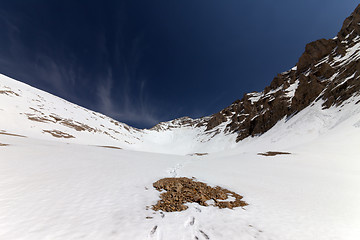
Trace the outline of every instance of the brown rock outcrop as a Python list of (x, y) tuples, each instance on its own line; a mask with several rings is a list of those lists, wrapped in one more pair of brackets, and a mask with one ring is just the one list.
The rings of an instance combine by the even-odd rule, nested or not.
[[(227, 208), (242, 207), (248, 205), (247, 203), (241, 200), (243, 197), (236, 193), (220, 187), (211, 187), (206, 184), (202, 182), (195, 181), (191, 179), (183, 177), (181, 178), (167, 178), (161, 179), (154, 183), (153, 187), (159, 191), (166, 190), (160, 196), (161, 200), (158, 201), (157, 204), (152, 206), (152, 209), (156, 211), (160, 210), (168, 212), (181, 211), (185, 210), (189, 207), (183, 204), (190, 202), (195, 202), (203, 206), (209, 206), (208, 200), (213, 200), (213, 205), (222, 208)], [(228, 197), (233, 198), (228, 201)]]
[(321, 39), (310, 43), (306, 45), (305, 50), (305, 51), (299, 59), (298, 63), (297, 64), (297, 70), (298, 72), (302, 72), (307, 69), (316, 62), (326, 56), (330, 54), (336, 46), (336, 41), (332, 39)]

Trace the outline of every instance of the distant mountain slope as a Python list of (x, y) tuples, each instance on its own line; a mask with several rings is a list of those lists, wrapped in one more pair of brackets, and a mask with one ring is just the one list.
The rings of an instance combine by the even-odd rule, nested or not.
[[(220, 125), (211, 131), (205, 132), (205, 126), (200, 127), (201, 122), (207, 119), (191, 119), (186, 117), (159, 124), (153, 128), (140, 130), (119, 122), (104, 115), (84, 108), (55, 96), (0, 74), (0, 134), (14, 134), (32, 138), (47, 139), (74, 143), (117, 147), (134, 150), (154, 152), (162, 152), (176, 154), (190, 154), (199, 150), (208, 151), (216, 151), (230, 147), (235, 144), (235, 135), (227, 136), (220, 131), (226, 126)], [(218, 136), (213, 139), (214, 135)]]
[(91, 111), (50, 94), (2, 75), (0, 75), (0, 131), (16, 133), (31, 137), (42, 138), (67, 139), (66, 141), (81, 143), (96, 144), (104, 143), (105, 144), (120, 144), (121, 146), (134, 144), (139, 141), (138, 137), (141, 133), (141, 131), (124, 124), (98, 113)]

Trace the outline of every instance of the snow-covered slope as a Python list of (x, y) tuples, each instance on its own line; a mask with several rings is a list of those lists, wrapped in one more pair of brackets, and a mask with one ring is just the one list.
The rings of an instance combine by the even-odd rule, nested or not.
[(0, 74), (0, 130), (4, 132), (8, 132), (41, 139), (53, 139), (86, 144), (113, 144), (123, 146), (131, 145), (139, 141), (138, 137), (140, 131), (103, 115), (86, 109), (45, 92), (34, 88), (30, 86)]
[[(151, 130), (140, 130), (119, 122), (101, 114), (91, 111), (47, 93), (2, 75), (0, 75), (0, 109), (1, 113), (0, 122), (0, 131), (35, 138), (71, 142), (71, 143), (112, 146), (131, 149), (154, 152), (168, 152), (174, 154), (188, 154), (197, 150), (195, 146), (202, 145), (210, 145), (204, 143), (209, 141), (213, 134), (209, 132), (203, 135), (204, 129), (193, 124), (181, 124), (181, 119), (159, 124)], [(212, 146), (204, 147), (204, 151), (211, 151)], [(235, 143), (233, 136), (226, 144)], [(169, 149), (169, 144), (175, 147)], [(191, 119), (191, 121), (196, 122), (196, 120)], [(221, 147), (225, 147), (224, 143)]]
[[(115, 149), (34, 138), (0, 134), (0, 143), (9, 144), (0, 148), (0, 239), (92, 239), (162, 239), (166, 240), (189, 239), (258, 239), (295, 240), (332, 239), (355, 240), (360, 239), (360, 192), (360, 148), (360, 110), (354, 99), (341, 109), (333, 108), (321, 111), (321, 102), (307, 108), (287, 121), (284, 119), (264, 135), (242, 141), (233, 149), (200, 156), (194, 155), (172, 155)], [(241, 194), (249, 205), (244, 208), (224, 209), (204, 207), (192, 202), (187, 211), (170, 213), (155, 211), (148, 208), (158, 200), (159, 194), (151, 184), (162, 177), (176, 177), (180, 176), (194, 177), (211, 185), (219, 185)], [(292, 154), (269, 157), (257, 155), (267, 151), (285, 151)]]
[(168, 122), (161, 123), (151, 129), (140, 130), (129, 126), (96, 112), (89, 110), (45, 92), (0, 74), (0, 131), (10, 133), (21, 135), (32, 138), (45, 139), (73, 143), (95, 145), (102, 145), (118, 147), (135, 150), (155, 152), (162, 152), (174, 154), (190, 154), (200, 151), (212, 152), (228, 148), (235, 145), (235, 134), (227, 134), (219, 130), (222, 126), (212, 131), (205, 132), (205, 126), (198, 126), (204, 119), (181, 118)]

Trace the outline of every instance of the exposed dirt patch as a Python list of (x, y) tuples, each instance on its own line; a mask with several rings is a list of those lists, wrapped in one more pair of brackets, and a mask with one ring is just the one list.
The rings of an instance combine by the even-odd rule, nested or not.
[(15, 134), (5, 132), (1, 132), (0, 130), (0, 134), (3, 135), (13, 136), (17, 137), (21, 137), (26, 138), (26, 136)]
[(73, 121), (69, 119), (64, 119), (59, 123), (67, 127), (75, 129), (77, 131), (90, 131), (88, 132), (95, 131), (96, 133), (95, 129), (94, 129), (87, 125), (74, 121)]
[(42, 114), (42, 112), (32, 107), (30, 107), (28, 108), (34, 111), (34, 112), (38, 112), (38, 113)]
[(203, 206), (207, 206), (212, 205), (221, 208), (227, 208), (242, 207), (248, 205), (246, 202), (241, 200), (243, 197), (236, 193), (217, 186), (213, 188), (202, 182), (198, 182), (188, 178), (183, 177), (181, 178), (167, 178), (161, 179), (154, 183), (153, 186), (158, 191), (166, 190), (160, 196), (161, 200), (158, 201), (157, 204), (152, 206), (152, 209), (156, 211), (160, 210), (168, 212), (182, 211), (187, 209), (188, 207), (184, 204), (188, 202), (195, 202)]
[(54, 114), (48, 116), (55, 120), (55, 122), (59, 122), (61, 124), (67, 127), (75, 129), (77, 131), (87, 131), (91, 132), (92, 131), (96, 132), (96, 129), (93, 128), (85, 124), (75, 121), (74, 121), (70, 119), (65, 119), (58, 116)]
[(0, 94), (11, 95), (19, 96), (20, 95), (10, 90), (0, 90)]
[(269, 156), (283, 155), (287, 155), (292, 153), (286, 152), (281, 152), (273, 151), (269, 151), (265, 153), (259, 153), (256, 155)]
[(34, 114), (29, 113), (25, 113), (27, 116), (29, 120), (46, 123), (48, 122), (57, 123), (61, 124), (67, 127), (75, 129), (77, 131), (86, 131), (93, 132), (91, 131), (97, 132), (97, 130), (85, 124), (69, 119), (65, 119), (53, 114), (48, 116), (47, 115), (43, 116), (37, 116)]
[(0, 143), (0, 146), (8, 146), (10, 144), (6, 144)]
[(122, 148), (114, 146), (96, 146), (99, 147), (105, 148), (116, 149), (122, 149)]
[(35, 114), (30, 114), (26, 113), (24, 114), (27, 115), (28, 119), (32, 121), (47, 123), (48, 122), (55, 122), (51, 120), (44, 117), (40, 117), (33, 115)]
[(204, 156), (209, 154), (207, 153), (195, 153), (191, 154), (188, 155), (192, 156)]
[(43, 132), (48, 133), (49, 133), (53, 136), (59, 138), (75, 138), (75, 137), (67, 133), (57, 130), (43, 130)]

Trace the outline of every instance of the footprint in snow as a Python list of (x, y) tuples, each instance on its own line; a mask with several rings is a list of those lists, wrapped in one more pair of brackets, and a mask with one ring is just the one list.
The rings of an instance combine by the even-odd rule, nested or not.
[(257, 228), (252, 225), (250, 225), (248, 226), (254, 230), (256, 231), (252, 233), (254, 233), (254, 238), (258, 238), (263, 231)]
[(186, 227), (193, 226), (195, 222), (195, 218), (193, 217), (189, 218), (186, 222), (185, 220), (184, 226)]
[(150, 235), (154, 235), (158, 227), (157, 225), (153, 227), (150, 233)]
[(178, 170), (182, 168), (183, 166), (181, 164), (177, 164), (174, 168), (170, 169), (170, 170), (169, 172), (172, 177), (177, 177), (178, 175)]
[(193, 216), (189, 224), (192, 226), (193, 226), (195, 222), (195, 218)]
[(205, 239), (209, 240), (210, 238), (209, 237), (204, 231), (200, 230), (198, 231), (202, 234)]
[(152, 239), (154, 238), (157, 231), (158, 227), (156, 224), (151, 230), (149, 234), (149, 238)]

